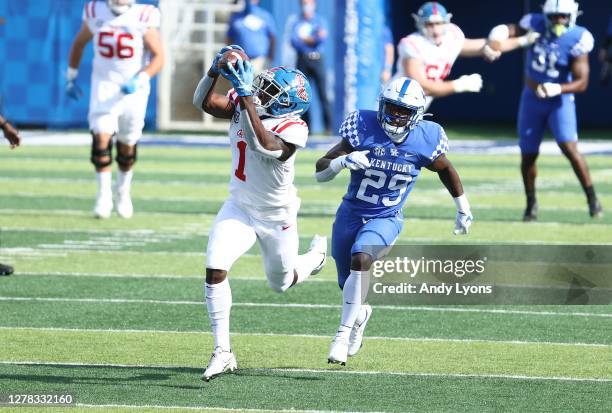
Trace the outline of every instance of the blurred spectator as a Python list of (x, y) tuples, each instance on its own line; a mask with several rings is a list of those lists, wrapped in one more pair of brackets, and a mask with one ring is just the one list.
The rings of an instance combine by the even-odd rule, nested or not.
[(602, 64), (601, 78), (601, 82), (604, 86), (609, 84), (612, 77), (612, 16), (611, 14), (609, 21), (606, 35), (599, 53), (599, 57)]
[[(315, 14), (316, 8), (316, 0), (301, 0), (301, 14), (296, 18), (291, 31), (291, 43), (297, 53), (297, 68), (307, 76), (311, 84), (314, 82), (316, 84), (318, 95), (322, 105), (324, 125), (327, 134), (330, 134), (331, 124), (331, 107), (327, 95), (325, 66), (324, 61), (323, 54), (325, 43), (327, 36), (327, 24), (325, 19)], [(310, 112), (306, 112), (303, 117), (306, 122), (310, 124)]]
[[(20, 145), (20, 141), (21, 139), (17, 130), (0, 114), (0, 129), (2, 129), (4, 136), (9, 142), (12, 149)], [(6, 265), (0, 263), (0, 276), (7, 276), (13, 273), (14, 269), (10, 266)], [(0, 18), (0, 25), (5, 21)]]
[(383, 54), (382, 59), (383, 65), (383, 69), (381, 73), (381, 83), (384, 84), (391, 78), (392, 72), (392, 68), (395, 56), (395, 50), (393, 38), (391, 30), (387, 24), (385, 24), (382, 30), (383, 42)]
[(269, 12), (259, 7), (259, 0), (245, 0), (245, 8), (240, 12), (233, 13), (230, 17), (227, 35), (227, 44), (237, 44), (241, 46), (249, 57), (253, 66), (254, 72), (258, 73), (265, 69), (274, 57), (276, 34), (275, 24), (272, 16)]

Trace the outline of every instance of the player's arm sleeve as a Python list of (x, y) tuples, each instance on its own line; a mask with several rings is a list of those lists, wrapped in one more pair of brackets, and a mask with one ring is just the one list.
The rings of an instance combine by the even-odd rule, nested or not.
[(453, 34), (453, 38), (455, 46), (457, 49), (457, 54), (459, 54), (463, 47), (465, 40), (465, 35), (461, 29), (456, 25), (452, 23), (450, 23), (449, 28), (452, 34)]
[(422, 54), (420, 49), (417, 43), (418, 43), (415, 37), (410, 35), (402, 39), (398, 45), (398, 55), (400, 60), (413, 58), (416, 59), (421, 59)]
[(530, 13), (525, 15), (521, 18), (519, 22), (519, 26), (526, 31), (533, 30), (533, 15), (534, 14)]
[(421, 155), (422, 166), (426, 167), (442, 155), (447, 153), (449, 149), (448, 138), (442, 126), (436, 124), (434, 129), (432, 128), (431, 132), (426, 134), (426, 146), (422, 152)]
[(304, 148), (308, 139), (309, 131), (307, 124), (299, 118), (291, 118), (279, 123), (279, 124), (270, 130), (270, 131), (285, 142), (300, 148)]
[(344, 119), (339, 129), (339, 136), (344, 140), (349, 143), (351, 147), (355, 149), (359, 147), (361, 139), (360, 132), (361, 119), (359, 110), (352, 112)]
[(157, 7), (153, 6), (149, 6), (153, 8), (147, 13), (146, 17), (146, 21), (145, 21), (147, 28), (152, 28), (159, 29), (161, 25), (161, 16), (160, 11)]
[(239, 106), (239, 97), (235, 89), (232, 88), (227, 92), (226, 96), (234, 107), (234, 108), (238, 108)]
[(573, 46), (570, 52), (573, 57), (578, 57), (589, 53), (593, 50), (594, 46), (594, 39), (591, 33), (587, 30), (585, 30), (580, 37), (579, 41)]
[(95, 20), (96, 6), (95, 1), (87, 1), (84, 6), (82, 14), (82, 20), (88, 27), (93, 34), (95, 29), (94, 23), (95, 25), (94, 18)]

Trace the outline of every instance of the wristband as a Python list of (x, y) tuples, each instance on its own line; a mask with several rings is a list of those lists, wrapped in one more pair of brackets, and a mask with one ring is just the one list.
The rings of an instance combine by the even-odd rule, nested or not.
[(72, 68), (73, 67), (68, 67), (66, 73), (66, 79), (69, 81), (71, 81), (77, 78), (78, 74), (78, 69)]
[(460, 195), (462, 196), (454, 197), (453, 199), (456, 205), (457, 211), (462, 212), (466, 212), (470, 211), (470, 205), (467, 198), (465, 194)]

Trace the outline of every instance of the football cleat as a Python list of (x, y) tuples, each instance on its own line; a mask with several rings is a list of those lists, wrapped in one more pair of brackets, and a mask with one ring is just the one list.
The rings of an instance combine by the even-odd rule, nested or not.
[(11, 275), (14, 271), (13, 267), (12, 267), (8, 265), (0, 264), (0, 276), (7, 276)]
[(601, 204), (598, 199), (594, 199), (594, 200), (589, 202), (589, 213), (592, 218), (601, 218), (603, 215), (603, 209)]
[(330, 346), (328, 358), (328, 363), (335, 364), (345, 365), (348, 357), (348, 350), (349, 346), (346, 340), (342, 338), (335, 337)]
[(113, 206), (112, 194), (105, 195), (107, 194), (98, 194), (93, 212), (95, 217), (101, 219), (105, 219), (110, 218), (112, 212)]
[(317, 252), (322, 255), (321, 261), (313, 270), (310, 275), (314, 275), (320, 272), (325, 265), (327, 256), (327, 237), (315, 234), (311, 242), (308, 252), (312, 251)]
[(356, 322), (351, 332), (349, 340), (348, 352), (348, 356), (352, 356), (356, 355), (363, 345), (363, 335), (366, 325), (370, 318), (372, 313), (372, 307), (367, 304), (362, 306), (365, 312), (365, 319), (361, 321), (361, 323)]
[(133, 215), (133, 205), (131, 199), (130, 193), (126, 191), (117, 191), (117, 201), (116, 208), (117, 214), (121, 217), (125, 219), (130, 219)]
[(528, 203), (528, 204), (524, 213), (523, 217), (523, 221), (526, 222), (536, 221), (537, 219), (538, 207), (537, 201), (532, 202), (534, 203)]
[(237, 362), (233, 352), (224, 350), (220, 347), (216, 347), (211, 356), (208, 366), (202, 376), (202, 380), (207, 382), (211, 379), (216, 377), (226, 372), (234, 372), (237, 368)]

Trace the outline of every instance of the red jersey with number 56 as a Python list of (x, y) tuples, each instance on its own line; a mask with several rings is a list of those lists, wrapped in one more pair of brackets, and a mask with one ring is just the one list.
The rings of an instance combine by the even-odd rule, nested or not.
[(399, 57), (397, 65), (397, 76), (405, 76), (402, 60), (406, 58), (421, 60), (425, 66), (425, 74), (429, 80), (440, 81), (445, 79), (450, 73), (452, 66), (462, 50), (465, 39), (464, 34), (458, 26), (450, 22), (443, 36), (440, 46), (435, 44), (424, 36), (419, 32), (415, 32), (403, 38), (398, 45), (398, 53)]
[[(232, 88), (227, 94), (235, 106), (234, 115), (230, 122), (229, 135), (232, 154), (232, 166), (229, 190), (232, 197), (253, 216), (259, 219), (280, 221), (294, 218), (299, 208), (300, 201), (297, 195), (297, 191), (293, 183), (295, 171), (295, 152), (289, 159), (282, 161), (264, 156), (248, 147), (240, 121), (240, 116), (248, 116), (246, 112), (241, 111), (238, 96)], [(297, 116), (289, 116), (284, 118), (266, 118), (262, 119), (263, 126), (268, 130), (286, 142), (295, 145), (298, 149), (306, 146), (309, 132), (307, 124)]]
[(94, 57), (93, 64), (93, 77), (99, 80), (108, 80), (122, 84), (138, 73), (146, 64), (147, 56), (144, 45), (143, 36), (149, 28), (160, 28), (160, 14), (158, 8), (151, 5), (135, 4), (124, 14), (116, 15), (109, 9), (106, 2), (90, 1), (85, 4), (83, 15), (83, 20), (93, 34)]

